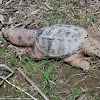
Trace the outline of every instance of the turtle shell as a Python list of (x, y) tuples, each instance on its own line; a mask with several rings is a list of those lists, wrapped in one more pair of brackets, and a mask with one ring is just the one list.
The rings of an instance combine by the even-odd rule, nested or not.
[(35, 38), (36, 44), (36, 45), (40, 51), (41, 52), (46, 55), (52, 57), (57, 57), (61, 58), (64, 57), (68, 57), (74, 54), (79, 50), (80, 50), (82, 45), (83, 45), (83, 39), (87, 37), (87, 31), (84, 29), (76, 26), (70, 25), (54, 25), (50, 27), (45, 27), (38, 30), (36, 34), (36, 40)]

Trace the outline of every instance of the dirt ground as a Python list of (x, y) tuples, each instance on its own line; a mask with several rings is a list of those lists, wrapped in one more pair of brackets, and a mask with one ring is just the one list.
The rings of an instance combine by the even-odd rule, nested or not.
[[(17, 68), (21, 68), (26, 75), (37, 85), (50, 100), (100, 100), (100, 58), (93, 56), (95, 57), (89, 57), (91, 65), (91, 70), (87, 71), (89, 72), (84, 72), (83, 70), (78, 68), (74, 66), (71, 66), (63, 62), (59, 59), (50, 59), (38, 61), (37, 59), (30, 59), (22, 55), (26, 52), (28, 48), (16, 47), (9, 43), (2, 37), (2, 33), (1, 30), (6, 29), (12, 27), (18, 27), (30, 29), (38, 29), (45, 26), (50, 26), (56, 24), (63, 24), (76, 25), (85, 28), (91, 36), (99, 41), (100, 41), (100, 1), (98, 0), (1, 0), (0, 5), (0, 64), (4, 64), (14, 71), (13, 75), (6, 80), (10, 80), (10, 83), (14, 84), (19, 87), (20, 87), (20, 90), (16, 89), (15, 87), (10, 84), (9, 85), (6, 81), (0, 84), (0, 99), (3, 100), (8, 98), (9, 100), (12, 99), (31, 99), (31, 97), (26, 95), (25, 91), (33, 96), (34, 97), (39, 99), (37, 100), (44, 100), (44, 98), (39, 94), (37, 90), (30, 85), (20, 73), (17, 69)], [(1, 67), (0, 70), (0, 76), (6, 77), (11, 72), (6, 69)], [(1, 77), (0, 79), (0, 83), (2, 81)], [(24, 90), (24, 92), (21, 91)]]

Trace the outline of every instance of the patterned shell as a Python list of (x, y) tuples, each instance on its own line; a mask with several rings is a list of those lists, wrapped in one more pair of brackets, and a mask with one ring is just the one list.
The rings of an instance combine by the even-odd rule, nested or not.
[(83, 45), (83, 39), (87, 37), (88, 35), (87, 36), (87, 31), (84, 29), (76, 26), (70, 25), (54, 25), (50, 27), (45, 27), (38, 30), (36, 36), (36, 44), (38, 48), (40, 51), (41, 52), (46, 55), (52, 57), (57, 57), (61, 58), (64, 57), (68, 57), (74, 54), (79, 50), (80, 50), (82, 45)]

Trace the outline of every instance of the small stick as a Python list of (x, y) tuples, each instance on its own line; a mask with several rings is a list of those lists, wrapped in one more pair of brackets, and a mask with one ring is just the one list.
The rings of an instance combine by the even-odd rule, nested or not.
[(7, 6), (8, 5), (13, 1), (15, 0), (9, 0), (8, 3), (7, 1), (5, 5)]
[(51, 7), (48, 5), (50, 4), (44, 3), (46, 7), (50, 9), (51, 10), (53, 10), (53, 7)]
[(41, 9), (38, 9), (36, 10), (30, 13), (32, 14), (30, 15), (34, 14), (34, 15), (38, 13), (40, 10)]
[(22, 25), (22, 23), (18, 23), (20, 24), (16, 24), (16, 25), (11, 27), (11, 28), (15, 28)]
[(71, 80), (70, 79), (76, 76), (86, 75), (86, 73), (79, 73), (81, 74), (76, 74), (71, 76), (67, 81), (66, 83), (67, 83)]
[(86, 80), (87, 76), (85, 76), (85, 78), (80, 80), (75, 83), (75, 87), (79, 82), (85, 81), (83, 80)]
[(23, 73), (25, 72), (22, 72), (20, 68), (16, 69), (21, 73), (28, 82), (34, 87), (35, 87), (35, 88), (41, 95), (41, 97), (42, 95), (45, 100), (49, 100), (45, 94), (41, 91), (42, 90), (38, 88), (36, 84), (35, 86), (35, 84), (28, 76)]
[(25, 28), (29, 25), (35, 20), (33, 19), (31, 20), (23, 26), (21, 27), (24, 28)]
[(33, 96), (26, 92), (22, 89), (19, 89), (21, 88), (11, 83), (7, 80), (1, 76), (0, 77), (1, 78), (5, 81), (10, 85), (18, 89), (19, 90), (20, 90), (30, 97), (35, 100), (39, 100), (33, 97)]
[(22, 5), (22, 2), (24, 1), (20, 0), (19, 5)]
[(81, 98), (77, 100), (87, 100), (87, 98), (86, 94), (84, 94), (80, 97)]
[[(5, 79), (10, 78), (8, 77), (12, 76), (13, 72), (14, 74), (13, 70), (12, 70), (4, 64), (0, 64), (0, 67), (4, 67), (10, 71), (11, 72), (8, 76), (3, 79)], [(3, 82), (2, 80), (0, 83), (0, 86)]]
[(100, 87), (97, 87), (95, 88), (100, 89)]

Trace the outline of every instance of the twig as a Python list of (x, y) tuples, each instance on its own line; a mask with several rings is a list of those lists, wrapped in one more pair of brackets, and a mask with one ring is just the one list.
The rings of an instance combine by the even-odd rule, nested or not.
[(48, 5), (50, 4), (44, 3), (46, 7), (50, 9), (51, 10), (53, 10), (53, 7), (51, 7)]
[(98, 12), (92, 13), (95, 14), (100, 14), (99, 10)]
[(80, 89), (81, 93), (85, 93), (86, 92), (90, 90), (88, 88), (84, 88), (80, 87)]
[(23, 28), (27, 27), (29, 25), (34, 21), (36, 20), (33, 19), (31, 20), (23, 26), (21, 27)]
[(81, 98), (77, 100), (87, 100), (86, 94), (84, 94), (80, 97)]
[(56, 83), (50, 80), (50, 82), (54, 85), (56, 85)]
[(19, 5), (22, 5), (22, 2), (24, 1), (20, 0)]
[(16, 69), (20, 72), (29, 83), (41, 94), (41, 97), (42, 95), (45, 100), (49, 100), (45, 94), (41, 91), (42, 90), (38, 88), (36, 84), (35, 86), (35, 83), (31, 80), (30, 79), (27, 75), (24, 74), (24, 72), (22, 72), (20, 68)]
[[(8, 76), (4, 78), (5, 80), (13, 75), (14, 71), (13, 73), (13, 70), (12, 70), (4, 64), (0, 64), (0, 67), (4, 67), (10, 71), (11, 72)], [(2, 80), (0, 83), (0, 86), (3, 82)]]
[(100, 87), (97, 87), (95, 88), (100, 89)]
[(76, 76), (85, 75), (87, 74), (85, 73), (79, 73), (81, 74), (76, 74), (71, 76), (67, 81), (66, 83), (68, 83), (71, 78)]
[(41, 9), (38, 9), (36, 10), (30, 13), (32, 14), (30, 15), (34, 14), (34, 15), (38, 13), (40, 10)]
[(21, 88), (11, 83), (7, 80), (1, 76), (0, 77), (1, 78), (5, 81), (10, 85), (18, 89), (19, 90), (20, 90), (30, 97), (35, 100), (39, 100), (35, 98), (31, 95), (22, 89), (19, 89)]
[(15, 28), (22, 25), (22, 23), (18, 23), (20, 24), (16, 24), (15, 26), (12, 26), (12, 28)]
[(87, 77), (86, 75), (85, 78), (80, 80), (75, 83), (75, 86), (80, 82), (84, 81)]
[(13, 1), (15, 0), (9, 0), (8, 3), (7, 1), (5, 5), (7, 6), (8, 5)]

